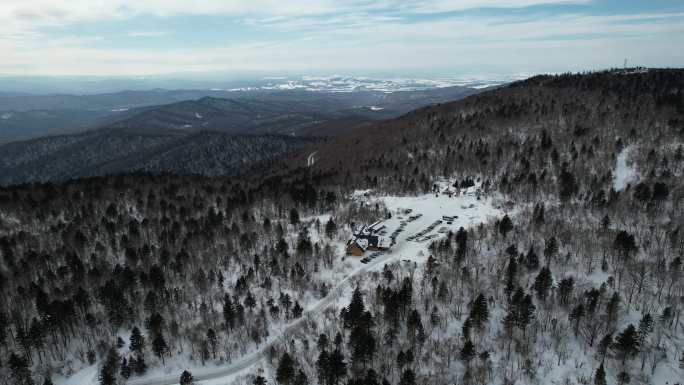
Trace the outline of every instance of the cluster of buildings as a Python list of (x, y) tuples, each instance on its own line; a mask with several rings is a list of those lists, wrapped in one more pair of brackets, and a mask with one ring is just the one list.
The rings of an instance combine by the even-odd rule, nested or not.
[(383, 251), (389, 249), (391, 240), (383, 235), (386, 233), (384, 224), (382, 226), (382, 221), (378, 221), (368, 226), (364, 226), (354, 234), (352, 238), (347, 242), (346, 249), (347, 255), (358, 256), (363, 256), (366, 251)]

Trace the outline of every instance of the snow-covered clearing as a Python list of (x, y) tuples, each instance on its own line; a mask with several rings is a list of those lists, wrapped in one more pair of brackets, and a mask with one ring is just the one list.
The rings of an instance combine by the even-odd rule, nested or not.
[(638, 180), (638, 175), (636, 170), (633, 165), (629, 165), (627, 162), (631, 147), (626, 147), (618, 154), (616, 162), (616, 166), (614, 174), (613, 186), (616, 191), (620, 191), (632, 182)]
[[(209, 364), (205, 366), (182, 360), (169, 360), (165, 367), (151, 369), (145, 376), (131, 379), (127, 383), (131, 385), (166, 385), (177, 384), (180, 373), (186, 369), (191, 371), (198, 385), (217, 385), (230, 384), (248, 374), (263, 370), (262, 361), (265, 352), (274, 344), (296, 331), (310, 318), (319, 318), (322, 312), (332, 306), (343, 306), (347, 304), (358, 279), (365, 273), (380, 270), (387, 263), (409, 261), (421, 264), (427, 259), (430, 241), (446, 236), (449, 231), (454, 232), (461, 227), (466, 228), (487, 221), (491, 218), (504, 214), (494, 206), (491, 198), (479, 197), (474, 187), (453, 196), (437, 193), (414, 196), (376, 196), (369, 190), (356, 192), (351, 196), (355, 201), (370, 204), (382, 203), (390, 212), (392, 217), (381, 222), (388, 235), (399, 229), (394, 247), (363, 264), (358, 257), (338, 257), (332, 269), (321, 268), (315, 279), (326, 281), (332, 285), (329, 295), (319, 300), (309, 293), (291, 293), (294, 299), (298, 299), (305, 310), (301, 318), (275, 325), (273, 332), (259, 347), (227, 364), (219, 366)], [(92, 366), (67, 379), (62, 378), (55, 381), (59, 385), (93, 384), (97, 382), (98, 366)], [(320, 241), (323, 235), (316, 230), (317, 226), (326, 223), (330, 216), (326, 214), (302, 219), (309, 224), (309, 234), (313, 242)], [(333, 242), (332, 246), (343, 254), (344, 242)], [(448, 224), (443, 216), (455, 217)], [(411, 237), (422, 232), (423, 236), (415, 239)], [(430, 226), (438, 221), (443, 221), (435, 226)]]

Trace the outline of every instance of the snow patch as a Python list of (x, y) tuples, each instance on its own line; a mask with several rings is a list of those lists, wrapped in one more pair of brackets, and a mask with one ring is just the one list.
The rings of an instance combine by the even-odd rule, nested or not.
[(617, 156), (616, 166), (614, 174), (613, 187), (616, 191), (620, 191), (632, 182), (638, 180), (638, 175), (636, 170), (633, 164), (628, 165), (627, 160), (631, 147), (625, 147)]

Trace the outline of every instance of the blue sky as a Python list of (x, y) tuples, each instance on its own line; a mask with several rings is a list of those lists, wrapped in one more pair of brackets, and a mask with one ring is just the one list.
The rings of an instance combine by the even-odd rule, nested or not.
[(67, 75), (124, 76), (178, 74), (226, 74), (247, 72), (274, 74), (368, 74), (381, 72), (402, 75), (476, 75), (574, 71), (620, 66), (626, 57), (632, 65), (684, 67), (684, 1), (680, 0), (381, 0), (223, 0), (4, 0), (0, 12), (0, 75)]

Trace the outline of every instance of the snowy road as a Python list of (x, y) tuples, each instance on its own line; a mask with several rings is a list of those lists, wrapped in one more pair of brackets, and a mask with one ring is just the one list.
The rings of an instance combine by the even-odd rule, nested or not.
[[(395, 257), (395, 253), (387, 253), (356, 269), (343, 279), (332, 289), (327, 297), (323, 298), (315, 303), (304, 312), (303, 316), (286, 325), (278, 336), (267, 343), (262, 345), (260, 349), (241, 358), (232, 363), (216, 369), (193, 373), (196, 382), (208, 381), (234, 375), (258, 363), (263, 357), (263, 353), (278, 341), (279, 337), (290, 334), (296, 331), (310, 315), (321, 312), (337, 301), (337, 296), (332, 293), (339, 293), (344, 290), (344, 286), (354, 277), (367, 271), (372, 267), (387, 261)], [(175, 385), (179, 383), (179, 379), (180, 373), (176, 375), (172, 375), (147, 379), (129, 380), (126, 384), (133, 385)]]
[[(208, 369), (192, 373), (196, 382), (200, 383), (205, 381), (218, 380), (235, 375), (260, 362), (265, 352), (282, 337), (294, 333), (311, 316), (324, 310), (335, 303), (344, 291), (347, 284), (354, 278), (368, 271), (379, 267), (386, 263), (407, 258), (414, 260), (420, 251), (426, 250), (429, 242), (423, 243), (408, 241), (408, 236), (424, 229), (436, 220), (441, 219), (443, 214), (459, 212), (459, 218), (454, 220), (453, 224), (448, 226), (453, 232), (460, 227), (467, 228), (486, 219), (491, 216), (499, 214), (498, 210), (494, 208), (486, 201), (477, 199), (473, 196), (463, 196), (455, 198), (448, 198), (441, 196), (435, 198), (432, 194), (419, 197), (399, 198), (384, 198), (385, 204), (392, 210), (398, 210), (408, 207), (414, 207), (414, 213), (423, 213), (421, 218), (406, 224), (405, 230), (397, 236), (397, 244), (389, 251), (380, 255), (366, 264), (358, 262), (358, 266), (332, 288), (328, 296), (319, 300), (307, 308), (301, 317), (284, 326), (280, 332), (257, 350), (227, 365), (214, 369)], [(180, 372), (176, 375), (171, 375), (146, 379), (136, 379), (128, 381), (129, 385), (175, 385), (179, 383)], [(397, 228), (402, 217), (396, 217), (384, 222), (389, 226)]]

